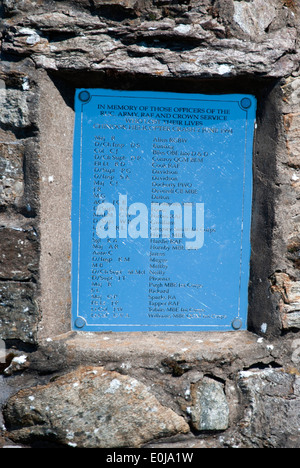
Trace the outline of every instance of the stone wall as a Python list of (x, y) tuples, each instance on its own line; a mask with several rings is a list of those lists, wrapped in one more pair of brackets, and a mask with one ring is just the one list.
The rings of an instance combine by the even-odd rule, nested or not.
[[(300, 182), (300, 97), (299, 0), (173, 0), (37, 0), (2, 0), (1, 12), (0, 119), (0, 337), (6, 344), (6, 362), (0, 363), (0, 447), (15, 444), (28, 447), (143, 447), (212, 448), (216, 447), (299, 448), (300, 388), (300, 215), (299, 204)], [(73, 103), (75, 87), (97, 87), (209, 93), (242, 92), (255, 94), (258, 99), (257, 131), (254, 155), (254, 196), (253, 203), (251, 277), (249, 293), (249, 324), (247, 332), (211, 333), (110, 333), (87, 334), (70, 332), (70, 222), (72, 171)]]

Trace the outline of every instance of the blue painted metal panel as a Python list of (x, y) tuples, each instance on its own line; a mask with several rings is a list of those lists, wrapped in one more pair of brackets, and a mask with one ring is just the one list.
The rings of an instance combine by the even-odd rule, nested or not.
[(252, 157), (256, 110), (256, 99), (250, 95), (205, 95), (153, 92), (119, 91), (99, 89), (82, 89), (76, 91), (75, 104), (76, 115), (75, 124), (73, 168), (72, 234), (72, 326), (74, 330), (89, 331), (220, 331), (246, 329), (247, 323), (252, 187)]

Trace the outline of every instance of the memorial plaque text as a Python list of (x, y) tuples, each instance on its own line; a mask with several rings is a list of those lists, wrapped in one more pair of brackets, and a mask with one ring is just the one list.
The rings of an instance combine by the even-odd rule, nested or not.
[(150, 92), (130, 92), (99, 89), (81, 89), (76, 91), (75, 106), (76, 113), (73, 167), (72, 238), (72, 322), (74, 330), (89, 331), (201, 331), (246, 329), (247, 323), (252, 187), (252, 156), (256, 109), (256, 99), (250, 95), (204, 95)]

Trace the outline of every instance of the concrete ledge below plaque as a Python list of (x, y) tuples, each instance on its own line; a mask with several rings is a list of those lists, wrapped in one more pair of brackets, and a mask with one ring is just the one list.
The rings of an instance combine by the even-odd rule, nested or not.
[[(109, 369), (122, 371), (130, 368), (145, 371), (146, 367), (149, 372), (154, 369), (159, 372), (170, 373), (178, 377), (190, 370), (200, 365), (202, 372), (209, 372), (212, 363), (220, 363), (220, 374), (222, 374), (221, 368), (227, 368), (234, 369), (234, 363), (238, 355), (237, 368), (239, 370), (242, 362), (245, 369), (254, 359), (258, 362), (269, 362), (273, 360), (270, 349), (268, 349), (263, 341), (259, 342), (257, 336), (247, 331), (240, 331), (236, 333), (228, 332), (196, 332), (174, 333), (169, 332), (128, 333), (99, 333), (71, 332), (41, 342), (38, 352), (34, 356), (33, 367), (42, 372), (44, 365), (48, 370), (51, 361), (56, 370), (63, 369), (68, 365), (102, 365)], [(49, 360), (50, 356), (56, 358)]]

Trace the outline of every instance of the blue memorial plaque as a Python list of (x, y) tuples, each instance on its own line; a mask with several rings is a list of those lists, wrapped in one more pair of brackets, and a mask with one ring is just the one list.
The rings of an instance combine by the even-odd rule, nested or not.
[(72, 221), (72, 326), (75, 331), (184, 331), (239, 330), (247, 328), (247, 323), (252, 187), (252, 158), (257, 99), (250, 95), (204, 95), (152, 92), (118, 91), (99, 89), (83, 89), (76, 92), (76, 115), (74, 145)]

